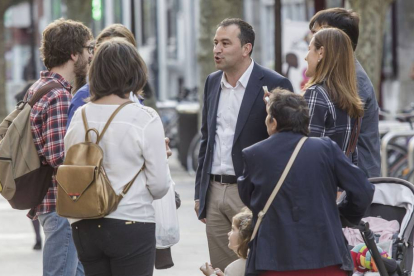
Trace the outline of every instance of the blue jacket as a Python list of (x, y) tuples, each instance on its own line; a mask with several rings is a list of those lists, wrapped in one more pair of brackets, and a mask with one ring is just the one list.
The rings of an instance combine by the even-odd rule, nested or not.
[[(335, 142), (328, 138), (309, 138), (304, 144), (282, 186), (262, 222), (256, 237), (249, 245), (250, 249), (246, 270), (246, 275), (254, 275), (259, 271), (286, 271), (321, 268), (334, 265), (341, 265), (344, 270), (352, 271), (353, 263), (343, 235), (339, 213), (356, 225), (359, 222), (372, 201), (374, 191), (374, 187), (367, 179), (364, 172), (350, 162)], [(238, 179), (239, 194), (243, 203), (253, 211), (253, 222), (257, 222), (257, 214), (262, 210), (282, 173), (295, 147), (303, 135), (291, 132), (282, 132), (273, 135), (267, 139), (243, 150), (244, 169), (243, 176)], [(336, 197), (338, 186), (347, 192), (347, 201), (342, 205), (338, 207), (336, 203)]]
[[(292, 85), (288, 79), (271, 70), (265, 68), (255, 63), (247, 85), (240, 109), (237, 120), (232, 149), (232, 160), (236, 176), (240, 176), (243, 170), (243, 166), (241, 153), (243, 149), (251, 145), (268, 137), (265, 121), (267, 115), (265, 105), (263, 101), (263, 86), (267, 86), (269, 91), (278, 87), (293, 91)], [(199, 219), (206, 218), (206, 199), (207, 191), (209, 186), (216, 132), (217, 113), (221, 90), (220, 82), (222, 77), (223, 71), (217, 71), (208, 76), (205, 84), (204, 93), (204, 104), (202, 113), (201, 140), (195, 187), (195, 200), (200, 199)]]

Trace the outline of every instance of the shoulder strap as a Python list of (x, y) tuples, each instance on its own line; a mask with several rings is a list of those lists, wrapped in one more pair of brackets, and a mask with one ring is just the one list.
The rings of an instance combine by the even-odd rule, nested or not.
[(277, 194), (280, 189), (296, 158), (301, 148), (304, 143), (308, 138), (306, 137), (302, 137), (304, 138), (301, 138), (293, 152), (280, 178), (276, 185), (265, 206), (263, 210), (259, 212), (258, 217), (258, 219), (256, 223), (250, 240), (254, 239), (256, 235), (262, 220), (264, 216), (268, 210)]
[(350, 138), (350, 143), (349, 141), (348, 147), (346, 152), (346, 156), (348, 156), (354, 152), (357, 146), (358, 138), (359, 136), (362, 123), (362, 117), (358, 117), (356, 120), (354, 125), (352, 131)]
[(138, 176), (144, 169), (145, 167), (145, 162), (142, 167), (138, 172), (133, 178), (132, 180), (125, 185), (123, 190), (118, 196), (118, 203), (124, 196), (125, 198), (126, 193), (127, 193), (134, 182), (135, 180)]
[(85, 131), (85, 139), (86, 141), (90, 141), (89, 136), (89, 131), (94, 131), (97, 135), (97, 139), (96, 144), (98, 144), (102, 138), (107, 129), (114, 118), (121, 109), (127, 105), (133, 103), (132, 101), (128, 101), (119, 106), (111, 115), (104, 127), (100, 135), (98, 135), (98, 131), (95, 129), (89, 129), (85, 110), (85, 106), (82, 107), (82, 117), (84, 125)]
[(132, 101), (128, 101), (119, 106), (112, 114), (108, 120), (108, 121), (105, 125), (101, 133), (100, 134), (96, 143), (98, 144), (99, 142), (102, 138), (109, 126), (112, 121), (118, 112), (124, 107), (129, 104), (130, 104), (134, 103)]
[[(52, 81), (47, 84), (43, 86), (38, 90), (36, 91), (30, 101), (28, 101), (28, 104), (32, 107), (45, 95), (51, 91), (51, 90), (63, 87), (59, 82)], [(26, 102), (28, 95), (27, 91), (26, 94), (24, 98), (24, 102), (25, 100)]]

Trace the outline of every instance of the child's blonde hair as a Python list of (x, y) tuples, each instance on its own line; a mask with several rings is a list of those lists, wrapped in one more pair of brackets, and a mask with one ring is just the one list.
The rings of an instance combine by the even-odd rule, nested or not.
[(238, 256), (245, 259), (247, 258), (248, 244), (250, 240), (253, 231), (252, 222), (252, 212), (246, 207), (247, 208), (243, 208), (241, 212), (237, 214), (233, 217), (233, 223), (236, 228), (238, 228), (239, 232), (239, 245), (237, 251)]

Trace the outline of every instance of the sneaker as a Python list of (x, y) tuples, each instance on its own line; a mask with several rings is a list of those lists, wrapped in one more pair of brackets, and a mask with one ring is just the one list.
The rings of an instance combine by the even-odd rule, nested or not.
[(40, 241), (36, 242), (36, 243), (33, 248), (35, 250), (41, 250), (42, 249), (42, 245), (41, 241)]

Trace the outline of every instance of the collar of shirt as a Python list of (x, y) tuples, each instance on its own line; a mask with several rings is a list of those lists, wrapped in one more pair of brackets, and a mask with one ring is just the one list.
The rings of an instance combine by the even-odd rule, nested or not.
[(237, 82), (236, 86), (234, 87), (228, 83), (227, 79), (226, 81), (225, 73), (223, 71), (221, 82), (221, 88), (229, 88), (227, 89), (237, 88), (239, 84), (243, 86), (244, 90), (246, 88), (251, 74), (253, 70), (254, 64), (253, 58), (252, 60), (251, 58), (251, 63), (249, 66)]
[(41, 71), (40, 75), (41, 77), (42, 78), (49, 79), (54, 79), (60, 82), (63, 87), (69, 91), (71, 91), (72, 87), (68, 81), (63, 78), (60, 74), (48, 71)]

